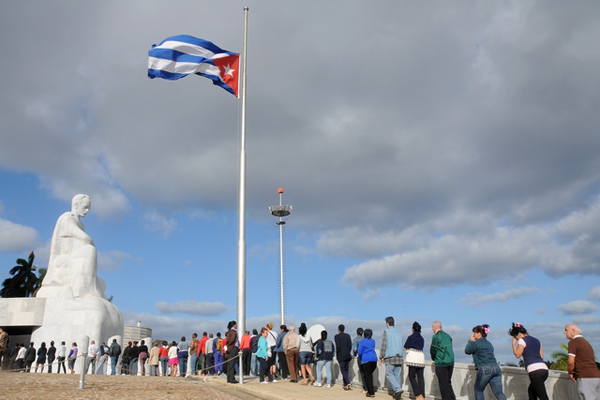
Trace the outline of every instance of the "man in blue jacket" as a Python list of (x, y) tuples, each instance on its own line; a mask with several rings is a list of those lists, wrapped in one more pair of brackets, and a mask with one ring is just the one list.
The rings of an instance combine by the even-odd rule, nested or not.
[(386, 372), (386, 377), (390, 383), (394, 392), (393, 397), (395, 399), (400, 399), (403, 392), (401, 385), (402, 359), (403, 345), (401, 332), (395, 328), (395, 322), (393, 317), (390, 316), (385, 319), (386, 325), (386, 330), (383, 332), (381, 348), (379, 356), (380, 358), (380, 364), (385, 364)]

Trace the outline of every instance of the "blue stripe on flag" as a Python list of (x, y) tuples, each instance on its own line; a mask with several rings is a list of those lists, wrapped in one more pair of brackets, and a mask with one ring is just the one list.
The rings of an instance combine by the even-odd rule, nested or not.
[(148, 52), (150, 57), (160, 58), (180, 62), (187, 62), (200, 64), (210, 59), (204, 57), (192, 55), (175, 50), (171, 49), (154, 48)]
[(171, 41), (178, 41), (183, 42), (202, 47), (214, 53), (221, 53), (226, 52), (211, 42), (203, 39), (198, 38), (188, 35), (177, 35), (165, 39), (157, 46), (159, 46), (166, 42)]
[(182, 78), (188, 75), (189, 74), (183, 73), (172, 73), (167, 71), (156, 69), (148, 69), (148, 77), (152, 79), (156, 78), (160, 78), (168, 80), (177, 80)]

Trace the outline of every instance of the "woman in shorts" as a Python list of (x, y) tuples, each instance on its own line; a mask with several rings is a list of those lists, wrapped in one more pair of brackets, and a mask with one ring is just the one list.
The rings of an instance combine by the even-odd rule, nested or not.
[(173, 341), (170, 348), (168, 353), (169, 357), (169, 365), (171, 369), (171, 375), (172, 377), (176, 377), (178, 372), (178, 353), (177, 342)]
[(306, 385), (310, 382), (307, 381), (307, 374), (310, 376), (312, 385), (316, 380), (313, 375), (312, 371), (310, 367), (310, 363), (313, 355), (313, 346), (311, 338), (307, 333), (307, 328), (305, 323), (301, 323), (298, 332), (298, 337), (296, 342), (296, 346), (299, 352), (299, 357), (301, 372), (303, 379), (302, 385)]

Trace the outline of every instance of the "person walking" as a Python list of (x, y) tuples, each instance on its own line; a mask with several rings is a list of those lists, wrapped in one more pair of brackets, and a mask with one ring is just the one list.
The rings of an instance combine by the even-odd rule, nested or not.
[(381, 347), (379, 355), (380, 359), (380, 364), (384, 364), (386, 369), (386, 378), (392, 387), (394, 399), (400, 399), (401, 395), (403, 392), (401, 385), (402, 361), (402, 353), (403, 349), (402, 344), (402, 333), (394, 327), (395, 323), (393, 316), (390, 316), (385, 319), (386, 327), (383, 333)]
[(424, 400), (425, 390), (424, 373), (425, 363), (425, 359), (423, 351), (424, 347), (424, 340), (421, 334), (421, 325), (415, 321), (412, 326), (412, 334), (407, 339), (404, 345), (404, 348), (406, 352), (406, 363), (409, 367), (408, 375), (416, 400)]
[(432, 328), (433, 333), (430, 349), (431, 358), (435, 365), (435, 373), (437, 377), (440, 389), (442, 400), (457, 400), (452, 387), (452, 378), (455, 361), (451, 336), (442, 330), (442, 323), (439, 321), (433, 321)]
[(477, 374), (474, 386), (476, 400), (485, 400), (484, 391), (486, 386), (489, 384), (494, 394), (498, 400), (507, 400), (502, 389), (502, 372), (494, 356), (494, 349), (492, 344), (486, 339), (489, 332), (489, 325), (483, 324), (473, 328), (473, 333), (465, 348), (465, 353), (473, 356), (473, 360), (477, 370)]
[(375, 340), (372, 339), (372, 329), (364, 329), (364, 339), (359, 342), (357, 354), (361, 360), (365, 376), (365, 381), (367, 388), (366, 397), (375, 397), (375, 390), (373, 380), (374, 371), (377, 369), (377, 355), (375, 351)]
[(529, 335), (525, 327), (518, 323), (513, 323), (509, 333), (512, 338), (512, 347), (514, 355), (518, 359), (523, 357), (524, 365), (528, 373), (530, 380), (530, 384), (528, 388), (528, 392), (529, 400), (549, 400), (545, 386), (545, 382), (548, 377), (548, 367), (544, 361), (544, 356), (542, 346), (539, 340)]

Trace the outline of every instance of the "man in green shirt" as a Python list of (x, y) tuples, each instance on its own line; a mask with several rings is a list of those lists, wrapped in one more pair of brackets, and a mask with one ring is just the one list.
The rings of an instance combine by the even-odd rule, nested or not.
[(442, 330), (442, 325), (440, 321), (435, 321), (432, 325), (433, 334), (430, 350), (431, 358), (435, 363), (435, 371), (439, 383), (442, 400), (456, 400), (456, 398), (452, 387), (451, 380), (453, 372), (454, 362), (454, 354), (452, 344), (452, 337)]

